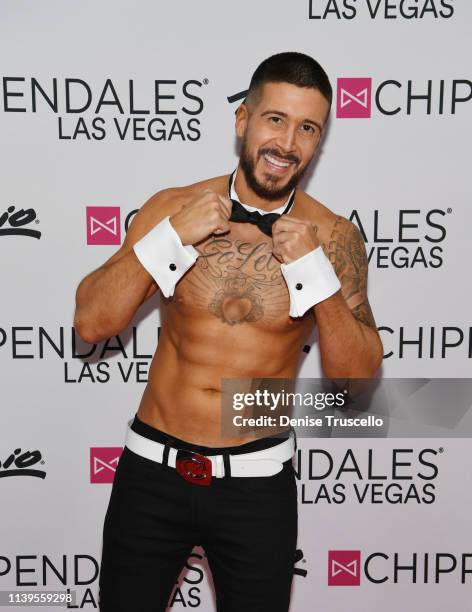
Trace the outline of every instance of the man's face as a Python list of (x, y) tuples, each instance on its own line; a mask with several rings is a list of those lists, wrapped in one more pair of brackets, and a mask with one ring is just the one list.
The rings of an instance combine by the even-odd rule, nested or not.
[(297, 185), (313, 156), (320, 141), (322, 129), (326, 120), (329, 106), (328, 102), (318, 90), (311, 88), (303, 88), (287, 83), (265, 83), (253, 108), (247, 109), (243, 106), (238, 110), (236, 122), (237, 135), (242, 139), (240, 165), (250, 188), (260, 197), (269, 200), (276, 200), (285, 197)]

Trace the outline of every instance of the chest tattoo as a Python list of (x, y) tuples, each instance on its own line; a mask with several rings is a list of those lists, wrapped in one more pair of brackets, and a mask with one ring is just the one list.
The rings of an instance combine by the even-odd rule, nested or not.
[(265, 240), (253, 242), (225, 237), (213, 237), (198, 247), (199, 255), (196, 264), (186, 279), (186, 293), (192, 305), (203, 307), (226, 324), (232, 325), (257, 322), (263, 319), (269, 322), (288, 314), (289, 298), (285, 282), (280, 269), (280, 263), (272, 256), (272, 243)]

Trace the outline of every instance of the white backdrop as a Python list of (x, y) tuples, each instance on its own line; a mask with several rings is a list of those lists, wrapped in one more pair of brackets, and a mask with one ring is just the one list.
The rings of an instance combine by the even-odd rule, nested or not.
[[(470, 2), (429, 0), (326, 0), (211, 2), (29, 2), (4, 0), (0, 6), (1, 93), (0, 104), (0, 243), (2, 267), (0, 342), (2, 393), (0, 440), (0, 590), (71, 588), (84, 610), (96, 608), (102, 525), (112, 484), (90, 481), (110, 477), (112, 470), (90, 459), (93, 448), (107, 465), (123, 446), (126, 422), (137, 410), (160, 327), (157, 298), (144, 306), (121, 338), (91, 348), (78, 338), (74, 355), (73, 321), (75, 290), (80, 280), (114, 253), (124, 238), (127, 218), (158, 190), (230, 172), (237, 163), (234, 133), (234, 104), (226, 99), (247, 88), (252, 71), (267, 55), (293, 49), (313, 55), (327, 70), (336, 94), (328, 134), (304, 188), (334, 211), (353, 219), (362, 229), (370, 255), (369, 297), (387, 352), (382, 372), (385, 377), (469, 377), (472, 355), (471, 286), (465, 228), (472, 222), (469, 149), (472, 100), (470, 27), (472, 8)], [(464, 612), (470, 600), (472, 545), (470, 541), (470, 440), (448, 439), (446, 430), (442, 439), (302, 439), (299, 492), (300, 534), (291, 610), (356, 611), (377, 609)], [(193, 556), (171, 609), (215, 610), (198, 558)], [(338, 468), (350, 448), (362, 472), (309, 479), (309, 450), (329, 452)], [(306, 378), (321, 375), (316, 340), (299, 371)], [(391, 477), (394, 451), (411, 465), (400, 470), (409, 480)], [(332, 557), (353, 570), (333, 575), (330, 551), (361, 551)], [(338, 588), (328, 584), (328, 559), (331, 581), (359, 581), (361, 586)], [(412, 565), (415, 553), (418, 570), (415, 582), (411, 569), (395, 572), (395, 565)], [(323, 474), (322, 455), (314, 453), (314, 473)], [(46, 477), (22, 474), (29, 462)], [(356, 496), (355, 484), (369, 489), (362, 503)], [(7, 457), (40, 451), (17, 460), (18, 473)], [(434, 575), (435, 562), (452, 571)], [(155, 109), (155, 80), (162, 97)], [(420, 455), (437, 468), (421, 465)], [(368, 474), (369, 448), (374, 468)], [(429, 100), (410, 97), (428, 93)], [(48, 558), (63, 580), (50, 569)], [(86, 207), (115, 207), (88, 211)]]

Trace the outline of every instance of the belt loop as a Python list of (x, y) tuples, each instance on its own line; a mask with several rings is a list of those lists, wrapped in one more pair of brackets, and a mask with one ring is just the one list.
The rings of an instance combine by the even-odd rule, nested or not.
[(222, 454), (224, 466), (225, 475), (224, 473), (225, 478), (226, 477), (231, 477), (231, 472), (230, 457), (229, 453), (224, 453)]
[(170, 448), (166, 443), (164, 446), (162, 461), (162, 464), (166, 466), (168, 465), (168, 460)]
[(162, 460), (162, 464), (166, 466), (168, 466), (168, 459), (169, 457), (170, 447), (174, 445), (172, 443), (176, 440), (171, 436), (167, 435), (164, 443), (164, 447)]
[(292, 425), (291, 427), (291, 431), (293, 431), (295, 447), (295, 454), (297, 450), (297, 437), (295, 429)]
[(212, 462), (212, 475), (213, 475), (218, 478), (223, 478), (224, 474), (223, 455), (216, 455), (215, 456), (211, 456), (209, 457)]

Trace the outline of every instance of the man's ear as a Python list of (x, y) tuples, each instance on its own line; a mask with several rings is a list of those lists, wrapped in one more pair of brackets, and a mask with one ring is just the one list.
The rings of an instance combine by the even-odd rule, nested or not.
[(237, 136), (241, 139), (244, 135), (247, 127), (248, 118), (249, 120), (249, 115), (247, 107), (245, 103), (241, 103), (236, 112), (236, 116), (235, 127)]

